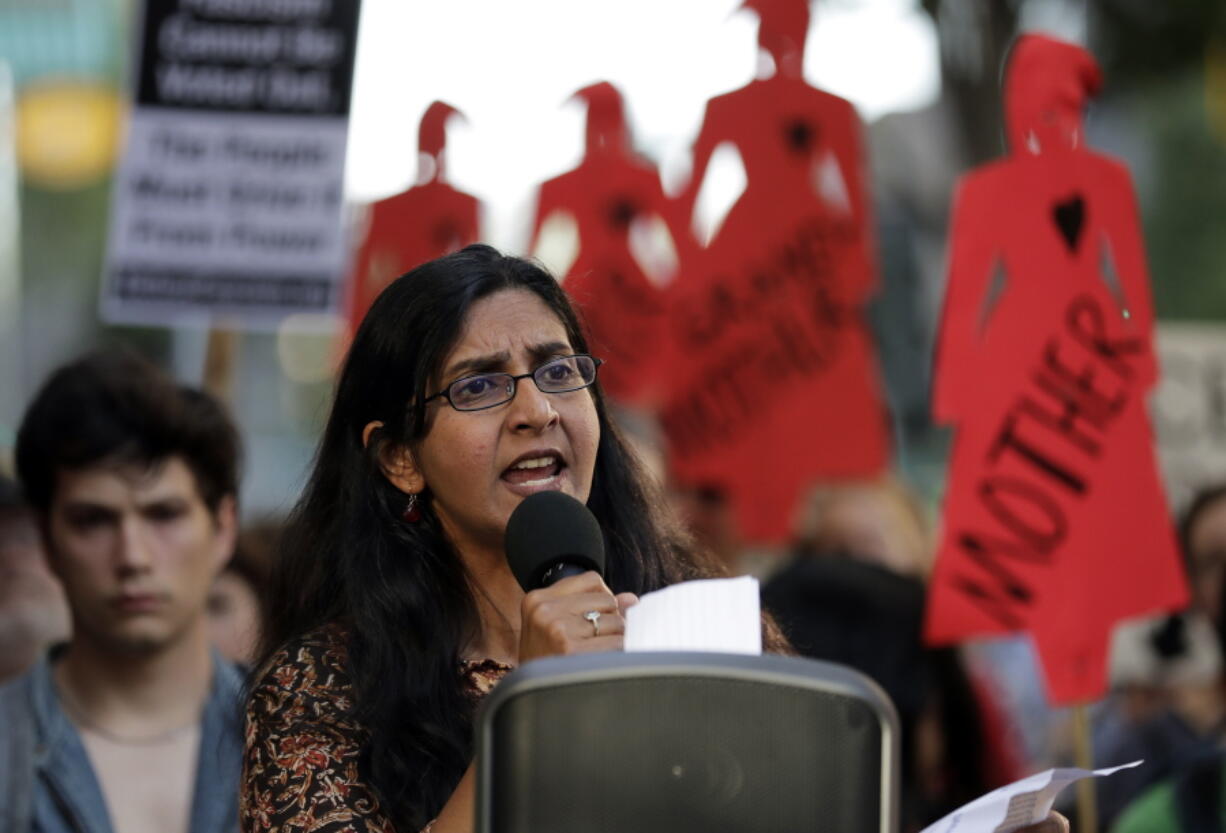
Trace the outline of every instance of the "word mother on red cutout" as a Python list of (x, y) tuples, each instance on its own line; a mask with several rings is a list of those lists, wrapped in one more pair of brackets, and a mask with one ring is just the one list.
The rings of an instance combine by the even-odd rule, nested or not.
[(1119, 310), (1104, 310), (1099, 299), (1088, 293), (1074, 297), (1065, 310), (1063, 333), (1049, 338), (1026, 386), (1007, 411), (987, 452), (988, 469), (977, 485), (976, 494), (984, 509), (1000, 525), (996, 529), (955, 530), (956, 543), (983, 572), (980, 576), (957, 573), (949, 581), (1002, 626), (1013, 631), (1024, 627), (1026, 620), (1016, 609), (1032, 603), (1033, 590), (1007, 566), (1010, 560), (1049, 565), (1069, 533), (1067, 503), (1085, 497), (1093, 487), (1082, 463), (1100, 456), (1115, 418), (1138, 392), (1134, 386), (1137, 376), (1130, 361), (1145, 358), (1146, 345), (1140, 337), (1112, 337), (1107, 331), (1106, 316)]

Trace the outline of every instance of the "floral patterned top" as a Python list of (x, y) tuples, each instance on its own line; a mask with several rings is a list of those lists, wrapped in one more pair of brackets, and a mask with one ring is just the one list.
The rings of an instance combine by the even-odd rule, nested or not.
[[(360, 778), (357, 762), (365, 731), (346, 716), (352, 702), (352, 686), (347, 672), (343, 630), (325, 626), (276, 653), (248, 699), (240, 814), (241, 828), (246, 833), (395, 833), (371, 788)], [(460, 672), (473, 699), (484, 697), (511, 667), (491, 660), (463, 663)]]

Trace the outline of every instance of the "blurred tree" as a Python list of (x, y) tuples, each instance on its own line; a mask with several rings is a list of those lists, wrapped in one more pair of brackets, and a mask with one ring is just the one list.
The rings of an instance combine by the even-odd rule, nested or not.
[(1226, 17), (1226, 5), (1219, 0), (1092, 0), (1090, 7), (1090, 45), (1103, 69), (1107, 80), (1123, 86), (1139, 83), (1169, 80), (1173, 72), (1200, 71), (1207, 46), (1212, 38), (1221, 36)]
[(1161, 318), (1226, 319), (1226, 237), (1222, 233), (1222, 224), (1226, 217), (1226, 145), (1210, 132), (1204, 100), (1204, 79), (1188, 72), (1166, 84), (1163, 94), (1149, 97), (1141, 103), (1139, 120), (1151, 132), (1154, 154), (1154, 188), (1150, 200), (1142, 207), (1155, 283), (1155, 304)]
[(919, 110), (889, 114), (872, 124), (869, 135), (883, 287), (868, 310), (898, 435), (898, 467), (925, 492), (933, 497), (944, 477), (945, 433), (933, 426), (930, 416), (931, 363), (937, 317), (943, 295), (946, 233), (954, 183), (961, 173), (1000, 155), (1004, 149), (999, 71), (1018, 25), (1022, 0), (922, 0), (922, 8), (932, 19), (938, 36), (941, 91), (937, 101)]
[(1208, 90), (1214, 60), (1226, 43), (1226, 4), (1219, 0), (1167, 0), (1161, 4), (1136, 0), (1094, 0), (1090, 7), (1091, 45), (1105, 67), (1108, 84), (1102, 107), (1127, 115), (1123, 125), (1135, 134), (1134, 143), (1145, 150), (1144, 162), (1148, 169), (1139, 172), (1144, 186), (1141, 202), (1158, 316), (1165, 318), (1226, 319), (1226, 236), (1221, 235), (1221, 219), (1226, 217), (1226, 142), (1211, 127)]

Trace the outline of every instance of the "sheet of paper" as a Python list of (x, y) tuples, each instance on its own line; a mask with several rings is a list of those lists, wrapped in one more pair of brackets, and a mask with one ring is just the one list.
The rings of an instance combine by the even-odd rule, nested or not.
[(1009, 833), (1021, 827), (1042, 821), (1049, 813), (1056, 797), (1066, 786), (1087, 777), (1101, 777), (1142, 764), (1141, 759), (1121, 766), (1094, 770), (1071, 768), (1050, 769), (997, 789), (967, 804), (926, 828), (922, 833), (984, 833)]
[(749, 654), (761, 654), (761, 622), (759, 604), (759, 585), (757, 579), (747, 576), (738, 578), (698, 580), (680, 583), (643, 596), (626, 614), (625, 651), (675, 650), (680, 651), (708, 651)]

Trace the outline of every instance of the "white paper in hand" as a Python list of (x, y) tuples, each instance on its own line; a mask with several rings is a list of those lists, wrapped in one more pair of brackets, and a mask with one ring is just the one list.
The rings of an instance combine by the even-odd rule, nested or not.
[(1140, 760), (1110, 768), (1091, 770), (1072, 768), (1051, 769), (997, 789), (967, 804), (926, 828), (922, 833), (985, 833), (1009, 833), (1021, 827), (1040, 822), (1049, 814), (1056, 797), (1066, 786), (1087, 777), (1102, 777), (1138, 765), (1143, 762)]
[(626, 612), (625, 651), (708, 651), (748, 654), (761, 654), (761, 625), (758, 581), (752, 576), (735, 578), (695, 580), (674, 585), (645, 595)]

